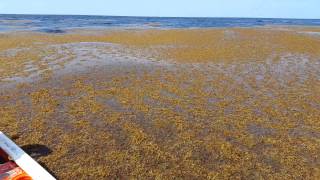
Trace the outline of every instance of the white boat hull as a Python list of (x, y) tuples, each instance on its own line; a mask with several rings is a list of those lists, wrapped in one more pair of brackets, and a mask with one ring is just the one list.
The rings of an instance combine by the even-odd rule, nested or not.
[(41, 166), (26, 153), (10, 139), (4, 134), (0, 131), (0, 147), (11, 157), (13, 161), (31, 177), (35, 180), (55, 180), (55, 178), (50, 174)]

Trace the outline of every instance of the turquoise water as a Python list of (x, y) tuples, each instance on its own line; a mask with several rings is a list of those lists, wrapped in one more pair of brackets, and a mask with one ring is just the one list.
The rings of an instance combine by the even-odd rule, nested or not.
[(0, 31), (40, 31), (50, 33), (63, 33), (67, 30), (77, 28), (154, 28), (199, 28), (222, 27), (247, 27), (273, 25), (297, 25), (316, 26), (320, 26), (320, 19), (277, 19), (255, 18), (176, 18), (154, 17), (128, 17), (106, 16), (91, 16), (69, 15), (0, 15)]

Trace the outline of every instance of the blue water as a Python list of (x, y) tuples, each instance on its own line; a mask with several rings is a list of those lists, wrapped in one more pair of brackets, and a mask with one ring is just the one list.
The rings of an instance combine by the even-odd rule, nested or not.
[(78, 28), (155, 28), (192, 28), (237, 27), (247, 27), (273, 25), (292, 25), (315, 26), (320, 26), (320, 19), (285, 19), (239, 18), (175, 18), (153, 17), (128, 17), (106, 16), (91, 16), (69, 15), (0, 15), (0, 31), (40, 31), (50, 33), (64, 33), (66, 30)]

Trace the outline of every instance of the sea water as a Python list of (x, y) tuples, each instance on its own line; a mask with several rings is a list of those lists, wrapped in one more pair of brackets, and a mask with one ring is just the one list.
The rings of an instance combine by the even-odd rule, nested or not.
[(320, 26), (320, 19), (282, 19), (260, 18), (199, 18), (167, 17), (137, 17), (115, 16), (97, 16), (75, 15), (11, 15), (7, 14), (3, 15), (0, 14), (0, 31), (38, 31), (50, 33), (63, 33), (68, 30), (82, 28), (167, 28), (203, 28), (226, 27), (248, 27), (274, 25), (281, 25), (286, 26), (290, 25), (303, 26)]

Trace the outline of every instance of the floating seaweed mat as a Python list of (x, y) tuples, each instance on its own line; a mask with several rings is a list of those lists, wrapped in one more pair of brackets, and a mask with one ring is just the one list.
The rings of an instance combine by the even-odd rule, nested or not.
[(42, 167), (34, 160), (19, 147), (11, 140), (4, 134), (0, 130), (0, 180), (54, 180), (56, 179), (52, 176)]

